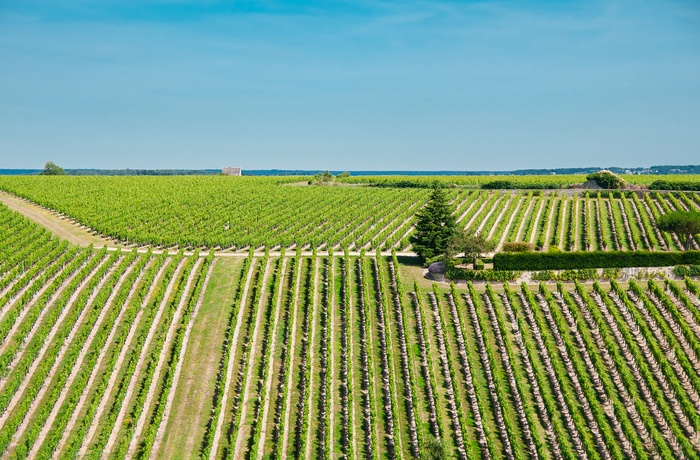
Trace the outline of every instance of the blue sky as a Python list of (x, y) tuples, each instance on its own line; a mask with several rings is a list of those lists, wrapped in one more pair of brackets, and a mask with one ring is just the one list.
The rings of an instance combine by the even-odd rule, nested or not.
[(639, 166), (700, 163), (700, 4), (696, 1), (384, 1), (166, 1), (66, 0), (57, 2), (0, 0), (0, 168), (39, 168), (47, 159), (69, 168), (211, 168), (233, 165), (249, 169), (420, 170), (499, 170), (587, 166)]

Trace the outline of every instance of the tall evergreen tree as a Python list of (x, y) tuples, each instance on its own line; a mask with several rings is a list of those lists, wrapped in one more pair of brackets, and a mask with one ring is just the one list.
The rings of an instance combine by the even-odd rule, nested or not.
[(431, 261), (447, 252), (450, 242), (456, 233), (456, 221), (452, 213), (443, 189), (436, 185), (433, 189), (430, 199), (424, 208), (416, 214), (417, 220), (415, 226), (416, 230), (410, 239), (413, 249), (424, 262)]

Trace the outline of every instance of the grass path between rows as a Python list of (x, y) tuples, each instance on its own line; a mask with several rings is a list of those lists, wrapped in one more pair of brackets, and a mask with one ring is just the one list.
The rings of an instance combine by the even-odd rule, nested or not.
[(159, 382), (161, 373), (167, 357), (171, 348), (171, 344), (179, 324), (188, 299), (187, 293), (191, 292), (193, 283), (203, 259), (199, 258), (195, 263), (190, 272), (179, 302), (168, 329), (166, 337), (159, 354), (159, 358), (145, 402), (139, 418), (136, 424), (135, 430), (130, 442), (127, 455), (128, 458), (133, 458), (135, 454), (139, 439), (145, 427), (147, 416), (158, 386), (155, 382)]
[(178, 280), (187, 260), (183, 258), (172, 277), (166, 289), (165, 293), (150, 327), (145, 341), (140, 353), (136, 367), (130, 379), (129, 385), (116, 420), (112, 428), (109, 438), (105, 447), (105, 456), (109, 455), (114, 447), (121, 427), (124, 423), (124, 419), (137, 383), (140, 374), (145, 364), (148, 350), (149, 349), (159, 325), (160, 319), (173, 291), (175, 283)]
[(261, 325), (265, 310), (265, 304), (268, 299), (267, 287), (268, 280), (273, 264), (272, 259), (268, 259), (265, 267), (263, 277), (260, 285), (261, 289), (258, 301), (257, 315), (250, 343), (247, 370), (247, 375), (245, 378), (245, 386), (242, 392), (242, 400), (240, 410), (240, 414), (233, 415), (239, 419), (237, 426), (234, 448), (234, 453), (233, 458), (243, 458), (243, 454), (242, 449), (244, 448), (245, 440), (241, 434), (245, 431), (245, 423), (248, 410), (255, 402), (257, 395), (252, 390), (252, 386), (254, 381), (253, 374), (256, 367), (256, 350), (258, 345)]
[(175, 397), (179, 383), (191, 333), (203, 303), (206, 291), (209, 284), (214, 267), (218, 259), (214, 259), (208, 268), (199, 298), (196, 303), (190, 319), (186, 327), (178, 359), (173, 377), (172, 386), (167, 396), (166, 404), (160, 424), (150, 453), (154, 456), (158, 454), (172, 410)]
[[(229, 397), (229, 391), (233, 374), (234, 360), (231, 356), (228, 362), (223, 395), (221, 401), (221, 405), (222, 409), (219, 414), (216, 424), (215, 432), (210, 453), (210, 459), (216, 459), (218, 448), (221, 438), (228, 399)], [(235, 328), (230, 343), (230, 352), (234, 351), (237, 344), (243, 319), (242, 310), (246, 304), (256, 264), (256, 260), (252, 258), (246, 278), (246, 282), (239, 304), (241, 310), (241, 314), (237, 315)]]
[[(314, 289), (314, 294), (311, 313), (310, 312), (311, 330), (309, 341), (309, 355), (308, 364), (309, 368), (314, 369), (314, 347), (316, 332), (317, 317), (316, 313), (319, 302), (319, 286), (320, 268), (319, 263), (320, 259), (317, 259), (315, 264), (314, 283), (312, 289)], [(310, 372), (309, 375), (310, 376), (308, 385), (309, 393), (307, 403), (308, 411), (306, 447), (306, 451), (305, 458), (310, 459), (312, 450), (312, 435), (313, 399), (313, 385), (315, 372)]]

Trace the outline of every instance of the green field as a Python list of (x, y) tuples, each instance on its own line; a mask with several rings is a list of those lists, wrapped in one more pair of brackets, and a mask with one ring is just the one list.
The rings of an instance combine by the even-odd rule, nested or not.
[[(176, 248), (208, 248), (244, 252), (251, 248), (262, 249), (297, 248), (329, 250), (409, 250), (415, 214), (429, 198), (429, 189), (349, 186), (305, 186), (298, 178), (244, 177), (65, 177), (0, 177), (0, 189), (30, 200), (77, 221), (99, 234), (127, 244)], [(608, 193), (554, 190), (491, 191), (456, 188), (446, 191), (459, 226), (484, 233), (499, 246), (508, 241), (532, 242), (539, 251), (555, 247), (563, 251), (586, 250), (676, 250), (682, 245), (675, 236), (658, 232), (655, 223), (659, 216), (673, 210), (700, 210), (700, 194), (696, 192), (650, 192)], [(541, 176), (521, 176), (531, 181)]]
[[(691, 279), (578, 284), (431, 284), (411, 259), (373, 251), (326, 254), (334, 239), (320, 239), (315, 251), (303, 251), (305, 239), (284, 245), (266, 239), (258, 246), (276, 251), (187, 253), (183, 250), (75, 246), (0, 203), (0, 455), (4, 458), (239, 458), (412, 459), (437, 441), (451, 458), (530, 458), (561, 459), (700, 458), (700, 282)], [(374, 218), (408, 232), (413, 211), (427, 199), (428, 190), (285, 185), (276, 179), (194, 178), (20, 178), (0, 181), (3, 187), (94, 226), (134, 226), (132, 230), (175, 238), (162, 246), (203, 247), (208, 221), (221, 221), (214, 209), (238, 209), (244, 203), (267, 203), (244, 217), (275, 236), (275, 223), (291, 218), (289, 235), (317, 225), (309, 215), (342, 229), (356, 224), (371, 235), (380, 234)], [(652, 219), (672, 208), (697, 207), (697, 196), (689, 193), (597, 197), (520, 191), (448, 190), (461, 225), (491, 233), (502, 241), (529, 240), (544, 249), (677, 249), (677, 242), (655, 232)], [(311, 208), (330, 209), (362, 199), (340, 224)], [(306, 199), (308, 210), (292, 217), (269, 202)], [(350, 239), (349, 248), (384, 248)], [(201, 236), (198, 242), (177, 239), (184, 234)], [(350, 217), (364, 208), (364, 218)]]

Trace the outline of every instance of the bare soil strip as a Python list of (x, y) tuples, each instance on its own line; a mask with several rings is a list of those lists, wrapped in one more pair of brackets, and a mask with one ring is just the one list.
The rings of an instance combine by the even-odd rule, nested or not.
[(204, 300), (204, 296), (211, 277), (212, 272), (217, 259), (214, 259), (209, 267), (198, 299), (186, 328), (181, 346), (181, 350), (179, 356), (173, 376), (172, 386), (167, 397), (166, 404), (163, 414), (151, 451), (151, 456), (154, 457), (158, 454), (165, 432), (172, 408), (180, 377), (190, 335), (198, 314), (200, 308)]
[[(394, 415), (394, 421), (396, 424), (396, 429), (395, 438), (398, 438), (398, 457), (401, 458), (404, 451), (404, 444), (403, 446), (404, 435), (403, 418), (396, 415), (401, 411), (403, 401), (402, 397), (403, 393), (399, 391), (398, 383), (402, 377), (396, 368), (397, 365), (396, 358), (400, 353), (398, 345), (394, 345), (394, 339), (391, 327), (391, 294), (380, 290), (379, 294), (382, 299), (382, 305), (384, 320), (384, 332), (386, 336), (387, 346), (390, 358), (389, 362), (390, 370), (392, 377), (392, 388), (393, 394), (391, 395)], [(381, 270), (379, 276), (382, 277)], [(390, 289), (383, 285), (388, 290)], [(405, 430), (408, 431), (408, 426)]]
[[(369, 306), (376, 303), (372, 301), (367, 301), (367, 297), (373, 290), (372, 274), (370, 268), (369, 273), (363, 273), (363, 278), (368, 276), (370, 278), (368, 282), (369, 290), (363, 290), (365, 298), (364, 306), (366, 318), (369, 318), (369, 325), (366, 333), (368, 338), (367, 353), (372, 374), (371, 373), (370, 385), (372, 393), (371, 404), (373, 408), (372, 420), (374, 424), (376, 444), (374, 447), (379, 457), (382, 458), (384, 445), (386, 441), (383, 434), (386, 429), (386, 425), (377, 420), (383, 398), (377, 394), (381, 392), (378, 388), (377, 378), (381, 380), (380, 362), (379, 353), (375, 349), (376, 341), (378, 340), (376, 326), (376, 311)], [(386, 407), (381, 407), (382, 413), (386, 410)], [(364, 265), (360, 268), (364, 271)], [(385, 418), (382, 422), (387, 422)]]
[[(136, 258), (131, 265), (123, 274), (116, 285), (95, 322), (89, 335), (85, 341), (79, 355), (63, 388), (29, 453), (28, 458), (35, 458), (49, 431), (74, 381), (76, 376), (81, 369), (84, 360), (95, 336), (99, 330), (106, 314), (111, 308), (117, 295), (121, 289), (123, 284), (133, 271), (138, 261)], [(86, 398), (89, 389), (96, 375), (101, 363), (101, 360), (106, 352), (117, 329), (117, 325), (121, 320), (125, 310), (124, 305), (127, 305), (136, 290), (132, 289), (129, 294), (117, 317), (111, 327), (109, 336), (100, 352), (99, 358), (91, 373), (90, 378), (83, 391), (80, 398), (79, 405), (74, 408), (73, 413), (73, 419), (79, 413)], [(142, 270), (137, 279), (137, 284), (143, 275), (144, 271)]]
[(274, 320), (272, 328), (270, 332), (270, 349), (269, 351), (267, 376), (265, 386), (265, 396), (263, 406), (261, 429), (259, 438), (258, 451), (258, 460), (262, 459), (264, 452), (264, 447), (267, 435), (267, 422), (270, 405), (271, 392), (275, 361), (274, 363), (275, 350), (277, 342), (274, 338), (278, 327), (282, 301), (284, 289), (283, 288), (287, 262), (287, 258), (283, 258), (280, 270), (279, 288), (277, 295)]
[[(314, 284), (314, 296), (312, 310), (310, 314), (311, 322), (311, 333), (309, 341), (309, 358), (308, 365), (310, 369), (314, 369), (313, 365), (314, 355), (314, 346), (316, 331), (316, 313), (319, 302), (319, 284), (320, 270), (319, 263), (320, 259), (317, 258), (315, 265)], [(307, 403), (308, 411), (307, 428), (306, 451), (306, 458), (310, 460), (312, 451), (311, 441), (312, 437), (311, 423), (313, 415), (312, 407), (313, 401), (313, 392), (314, 372), (309, 372), (309, 393)]]
[(330, 452), (329, 458), (334, 459), (335, 442), (334, 438), (335, 434), (335, 419), (336, 411), (334, 405), (334, 397), (335, 393), (333, 390), (336, 384), (335, 355), (336, 350), (335, 343), (335, 312), (337, 307), (336, 303), (335, 286), (336, 273), (335, 258), (333, 258), (329, 261), (330, 265), (329, 285), (328, 288), (330, 290), (329, 303), (329, 307), (330, 312), (329, 319), (329, 370), (330, 378), (329, 387), (331, 390), (327, 396), (330, 400), (329, 427), (330, 439), (327, 440)]
[(187, 303), (187, 295), (192, 289), (192, 285), (203, 259), (198, 258), (190, 272), (179, 302), (170, 324), (165, 340), (160, 351), (159, 358), (150, 387), (139, 418), (136, 424), (134, 432), (128, 449), (127, 458), (133, 458), (137, 447), (138, 441), (145, 426), (147, 417), (159, 382), (161, 373), (170, 349), (176, 330), (179, 326), (182, 314)]
[[(240, 410), (238, 428), (236, 438), (233, 458), (243, 458), (244, 437), (240, 435), (244, 430), (244, 425), (248, 409), (254, 403), (258, 396), (250, 389), (253, 383), (253, 373), (255, 369), (256, 351), (256, 347), (259, 341), (259, 336), (260, 328), (265, 309), (264, 305), (267, 300), (267, 295), (262, 291), (259, 296), (256, 321), (251, 340), (249, 359), (247, 366), (247, 375), (245, 379), (246, 384), (242, 394), (242, 401)], [(261, 285), (262, 289), (266, 288), (272, 264), (271, 259), (268, 259), (266, 265)]]
[[(347, 277), (348, 283), (345, 287), (347, 294), (348, 325), (348, 367), (347, 374), (352, 388), (360, 388), (360, 387), (354, 379), (353, 362), (354, 364), (354, 343), (353, 339), (355, 335), (352, 327), (356, 321), (354, 317), (355, 311), (353, 300), (354, 289), (352, 289), (353, 269), (355, 265), (346, 259), (347, 265)], [(353, 430), (355, 429), (356, 411), (356, 404), (353, 397), (350, 413), (350, 419), (348, 425)], [(360, 458), (358, 447), (358, 436), (351, 436), (352, 441), (353, 458)], [(358, 393), (357, 399), (361, 399)]]
[[(217, 421), (210, 453), (210, 459), (216, 458), (226, 411), (234, 364), (235, 361), (232, 355), (228, 361), (224, 391), (221, 401), (221, 408)], [(241, 310), (236, 319), (236, 323), (230, 344), (231, 344), (230, 353), (235, 353), (235, 347), (238, 343), (238, 337), (240, 332), (243, 316), (243, 310), (246, 304), (247, 298), (256, 264), (256, 260), (252, 258), (246, 278), (245, 286), (241, 298), (239, 305), (233, 305), (232, 308), (238, 308)]]
[[(86, 455), (87, 448), (92, 440), (99, 425), (99, 421), (103, 413), (110, 398), (109, 397), (116, 383), (118, 375), (118, 371), (122, 366), (143, 314), (143, 310), (150, 300), (156, 288), (160, 283), (163, 274), (166, 268), (172, 262), (166, 261), (159, 270), (146, 296), (144, 296), (141, 307), (133, 321), (127, 337), (125, 339), (114, 367), (111, 371), (110, 377), (106, 388), (104, 392), (87, 433), (82, 443), (78, 456), (82, 458)], [(66, 434), (59, 444), (52, 458), (57, 459), (67, 440), (68, 436)], [(71, 420), (68, 426), (73, 426), (77, 420)], [(68, 427), (64, 433), (70, 433)], [(73, 417), (77, 417), (77, 411)]]
[(287, 452), (289, 437), (290, 416), (291, 408), (291, 399), (290, 395), (293, 390), (294, 359), (296, 342), (297, 314), (300, 296), (303, 259), (300, 258), (297, 263), (297, 272), (296, 287), (294, 303), (292, 307), (291, 341), (288, 354), (289, 364), (288, 369), (285, 399), (286, 403), (285, 411), (284, 427), (283, 431), (281, 455), (283, 459), (287, 459)]
[(149, 329), (148, 334), (140, 352), (137, 364), (130, 379), (126, 394), (122, 402), (119, 413), (113, 426), (108, 440), (103, 453), (103, 457), (108, 457), (112, 450), (116, 441), (121, 427), (122, 427), (130, 401), (139, 377), (145, 364), (148, 350), (158, 328), (160, 319), (172, 293), (175, 283), (184, 267), (186, 260), (183, 258), (174, 273), (166, 289), (165, 293)]

